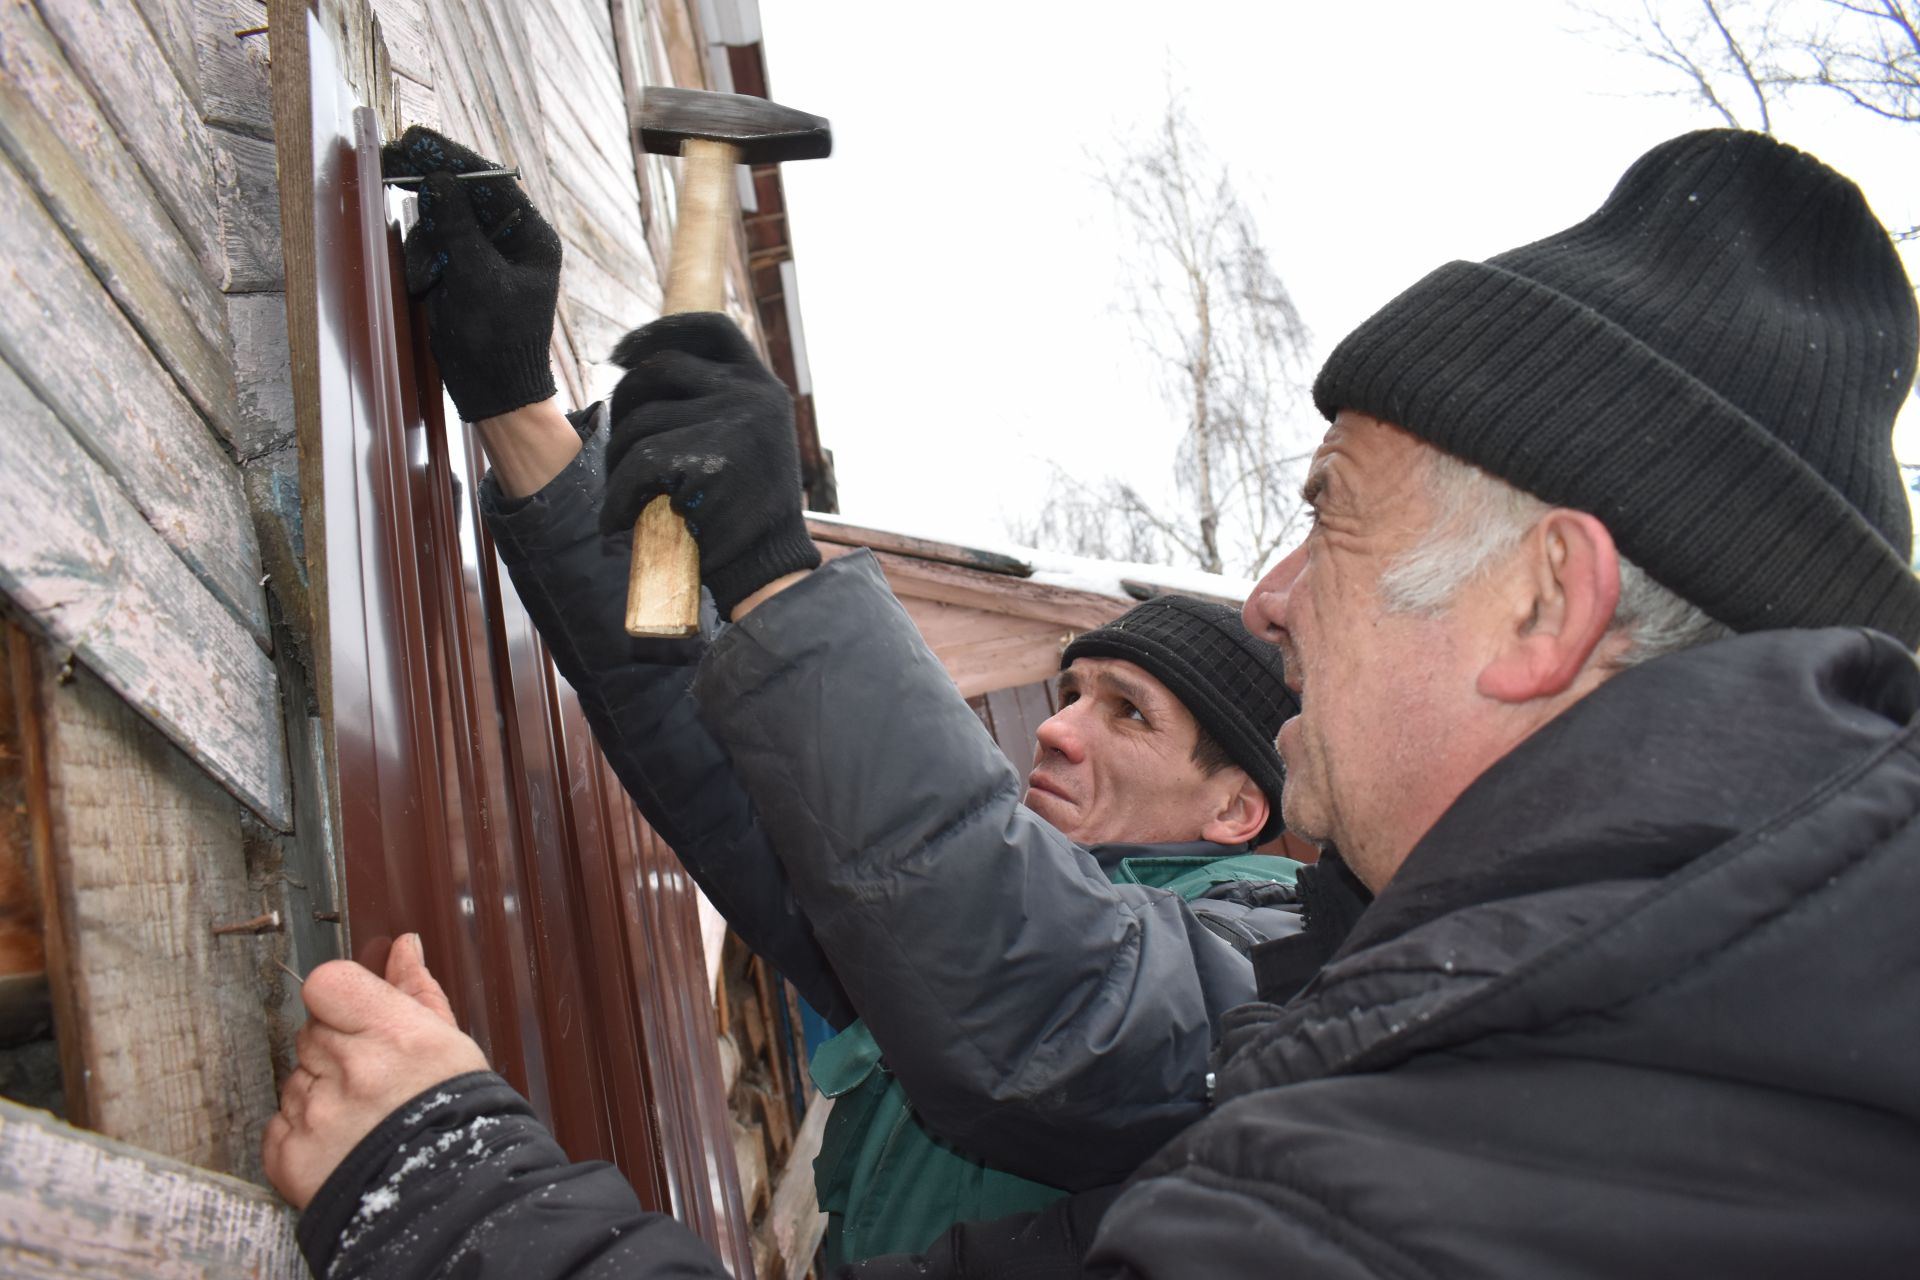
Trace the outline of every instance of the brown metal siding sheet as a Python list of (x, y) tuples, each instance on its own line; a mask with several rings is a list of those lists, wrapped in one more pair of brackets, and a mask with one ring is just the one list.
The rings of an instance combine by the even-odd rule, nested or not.
[(313, 211), (325, 544), (324, 589), (348, 922), (354, 958), (379, 968), (395, 935), (417, 929), (461, 1020), (501, 1072), (528, 1096), (575, 1159), (609, 1158), (627, 1174), (648, 1207), (673, 1211), (713, 1243), (738, 1276), (752, 1274), (691, 885), (669, 850), (643, 825), (597, 750), (572, 692), (560, 679), (499, 566), (475, 505), (483, 461), (464, 427), (443, 421), (437, 376), (396, 280), (397, 241), (380, 184), (374, 118), (329, 83), (315, 57)]

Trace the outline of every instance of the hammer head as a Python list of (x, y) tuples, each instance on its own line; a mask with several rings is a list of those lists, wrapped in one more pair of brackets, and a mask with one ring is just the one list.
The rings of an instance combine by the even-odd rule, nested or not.
[(830, 125), (824, 119), (757, 97), (650, 85), (644, 90), (637, 121), (643, 148), (648, 152), (678, 155), (685, 140), (696, 138), (728, 143), (740, 150), (739, 163), (762, 164), (827, 157), (831, 150)]

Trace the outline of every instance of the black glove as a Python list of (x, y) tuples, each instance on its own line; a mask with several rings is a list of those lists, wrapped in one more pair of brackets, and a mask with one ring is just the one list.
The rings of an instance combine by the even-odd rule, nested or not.
[(724, 618), (746, 596), (785, 574), (818, 566), (820, 559), (801, 518), (802, 494), (790, 392), (762, 363), (742, 332), (723, 314), (702, 312), (667, 316), (623, 337), (612, 359), (627, 371), (611, 397), (603, 530), (610, 533), (630, 529), (649, 500), (665, 492), (699, 544), (701, 576)]
[(382, 150), (382, 176), (423, 176), (418, 192), (419, 221), (405, 238), (407, 291), (426, 300), (430, 343), (446, 386), (463, 420), (474, 421), (551, 398), (555, 393), (549, 351), (558, 295), (562, 251), (559, 237), (512, 178), (457, 182), (451, 174), (501, 167), (430, 129), (415, 125)]

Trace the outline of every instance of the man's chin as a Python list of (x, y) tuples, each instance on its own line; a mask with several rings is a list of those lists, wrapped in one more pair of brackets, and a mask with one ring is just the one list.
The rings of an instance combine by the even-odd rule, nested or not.
[(1030, 784), (1024, 799), (1025, 806), (1056, 827), (1062, 827), (1070, 823), (1075, 811), (1072, 804), (1054, 792)]

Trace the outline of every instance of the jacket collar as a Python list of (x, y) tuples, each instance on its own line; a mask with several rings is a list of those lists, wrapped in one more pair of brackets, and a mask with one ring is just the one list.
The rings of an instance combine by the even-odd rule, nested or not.
[(1460, 908), (1589, 881), (1647, 880), (1663, 876), (1797, 799), (1812, 785), (1875, 750), (1915, 714), (1920, 682), (1913, 658), (1889, 637), (1863, 629), (1759, 632), (1696, 648), (1628, 670), (1602, 685), (1485, 771), (1416, 845), (1394, 878), (1359, 919), (1338, 954), (1351, 955)]

